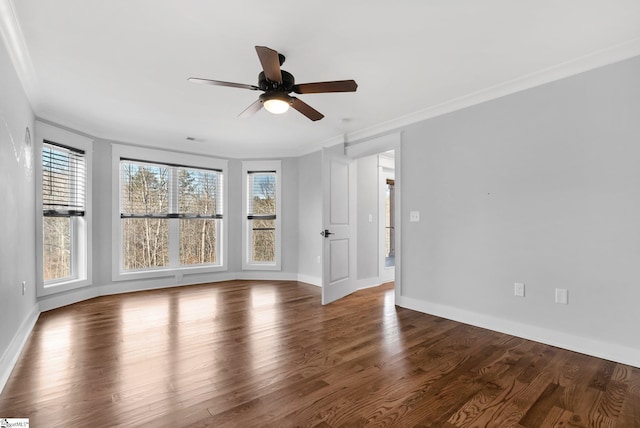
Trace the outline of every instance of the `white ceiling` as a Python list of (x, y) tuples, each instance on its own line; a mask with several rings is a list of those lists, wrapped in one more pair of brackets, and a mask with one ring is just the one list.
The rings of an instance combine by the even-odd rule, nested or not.
[[(232, 157), (285, 156), (306, 153), (337, 138), (356, 138), (428, 115), (454, 108), (458, 101), (469, 100), (467, 104), (535, 84), (640, 53), (640, 2), (636, 0), (549, 0), (524, 1), (504, 0), (409, 0), (393, 1), (367, 0), (302, 2), (293, 0), (224, 2), (212, 0), (2, 0), (4, 35), (37, 116), (101, 138)], [(312, 122), (294, 110), (278, 117), (263, 110), (247, 120), (236, 116), (257, 98), (258, 91), (192, 84), (186, 78), (199, 77), (256, 85), (260, 65), (253, 46), (271, 47), (288, 57), (282, 68), (294, 74), (298, 83), (331, 80), (355, 79), (359, 85), (356, 93), (310, 94), (297, 96), (326, 115), (323, 120)], [(17, 29), (23, 34), (12, 38), (10, 32)], [(7, 10), (17, 17), (12, 23)]]

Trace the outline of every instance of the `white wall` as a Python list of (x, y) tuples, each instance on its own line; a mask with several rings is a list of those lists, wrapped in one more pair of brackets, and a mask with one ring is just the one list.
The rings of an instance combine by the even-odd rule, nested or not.
[[(640, 366), (640, 336), (637, 331), (640, 294), (640, 109), (640, 57), (618, 63), (410, 126), (404, 130), (402, 148), (402, 220), (403, 288), (402, 305)], [(556, 287), (569, 289), (569, 305), (554, 304)], [(526, 298), (513, 297), (513, 282), (526, 283)], [(420, 210), (421, 222), (412, 224), (408, 221), (410, 210)]]
[[(0, 211), (0, 289), (0, 391), (4, 385), (22, 346), (38, 315), (35, 293), (35, 202), (32, 151), (24, 145), (26, 127), (30, 129), (32, 145), (34, 140), (34, 117), (27, 99), (4, 45), (0, 42), (0, 197), (2, 204)], [(22, 281), (26, 281), (25, 294), (22, 294)]]
[(319, 261), (322, 255), (322, 238), (319, 234), (322, 229), (322, 153), (318, 151), (298, 158), (298, 272), (300, 280), (315, 285), (321, 285), (322, 277), (322, 266)]

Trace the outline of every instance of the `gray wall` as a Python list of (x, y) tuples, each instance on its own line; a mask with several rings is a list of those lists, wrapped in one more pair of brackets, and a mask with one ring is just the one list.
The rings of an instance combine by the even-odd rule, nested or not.
[[(640, 256), (640, 72), (639, 57), (406, 127), (403, 134), (401, 171), (403, 208), (402, 251), (403, 295), (418, 305), (443, 308), (451, 313), (464, 311), (503, 322), (504, 326), (515, 323), (566, 336), (625, 347), (639, 353), (638, 317)], [(569, 305), (554, 304), (555, 287), (569, 289)], [(526, 298), (513, 297), (513, 282), (526, 283)], [(420, 223), (408, 222), (410, 210), (421, 211)]]
[[(23, 146), (26, 127), (30, 128), (32, 144), (35, 140), (34, 133), (34, 118), (28, 101), (3, 43), (0, 42), (0, 197), (3, 203), (0, 212), (0, 290), (0, 390), (4, 384), (3, 379), (7, 365), (6, 357), (13, 357), (6, 354), (21, 346), (21, 338), (17, 336), (26, 323), (35, 320), (37, 309), (35, 294), (35, 202), (32, 152)], [(26, 281), (26, 293), (22, 295), (22, 281)]]
[(299, 262), (298, 247), (299, 197), (299, 187), (298, 178), (299, 174), (297, 158), (286, 158), (282, 160), (282, 185), (281, 189), (282, 211), (282, 233), (281, 237), (282, 243), (282, 272), (290, 273), (297, 276)]

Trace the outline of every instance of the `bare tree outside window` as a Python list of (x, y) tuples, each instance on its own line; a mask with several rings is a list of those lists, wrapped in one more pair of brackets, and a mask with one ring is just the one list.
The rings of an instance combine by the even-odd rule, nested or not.
[(150, 165), (142, 165), (131, 163), (121, 163), (121, 211), (125, 213), (140, 217), (123, 218), (122, 230), (123, 236), (123, 269), (132, 270), (168, 266), (168, 220), (164, 218), (152, 218), (156, 216), (162, 216), (168, 214), (169, 182), (169, 170), (165, 167)]
[(43, 275), (44, 281), (51, 281), (70, 277), (72, 275), (71, 264), (71, 217), (53, 217), (45, 216), (43, 219)]
[[(217, 199), (219, 182), (219, 173), (210, 171), (187, 169), (178, 169), (179, 191), (178, 201), (179, 205), (179, 212), (188, 217), (192, 216), (196, 218), (180, 218), (180, 265), (215, 263), (217, 259), (216, 249), (217, 233), (219, 221), (215, 217), (218, 212)], [(210, 218), (197, 218), (206, 215)]]
[(43, 282), (49, 283), (74, 277), (74, 239), (78, 239), (77, 226), (80, 220), (84, 216), (85, 204), (85, 160), (83, 151), (45, 141), (42, 147), (42, 169), (43, 249)]
[[(214, 264), (218, 262), (218, 233), (222, 219), (221, 192), (222, 173), (217, 171), (130, 161), (121, 161), (121, 210), (123, 237), (123, 270), (137, 270), (182, 265)], [(171, 245), (178, 247), (179, 260), (171, 261)], [(178, 242), (171, 243), (171, 230), (177, 230)]]
[(249, 228), (251, 235), (251, 262), (275, 262), (275, 256), (276, 194), (276, 174), (273, 172), (248, 172), (248, 195), (249, 199), (248, 204), (248, 214)]

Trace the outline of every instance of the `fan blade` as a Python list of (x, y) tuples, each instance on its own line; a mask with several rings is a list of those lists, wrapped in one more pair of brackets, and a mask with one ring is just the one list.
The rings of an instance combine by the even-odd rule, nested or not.
[(280, 61), (279, 57), (278, 52), (274, 50), (267, 47), (261, 46), (255, 46), (256, 51), (267, 79), (273, 82), (282, 83), (282, 75), (280, 67)]
[(243, 84), (230, 82), (198, 78), (191, 77), (187, 80), (194, 83), (199, 83), (212, 85), (219, 86), (224, 86), (237, 88), (255, 90), (259, 90), (260, 88), (254, 85)]
[(258, 99), (238, 115), (239, 118), (247, 118), (251, 116), (261, 109), (263, 104), (261, 100), (259, 99)]
[(318, 93), (341, 92), (355, 92), (358, 86), (354, 80), (343, 80), (339, 81), (318, 82), (298, 84), (293, 86), (293, 92), (300, 94)]
[(325, 116), (313, 108), (299, 99), (295, 97), (290, 97), (291, 101), (292, 99), (291, 106), (314, 122), (321, 119)]

